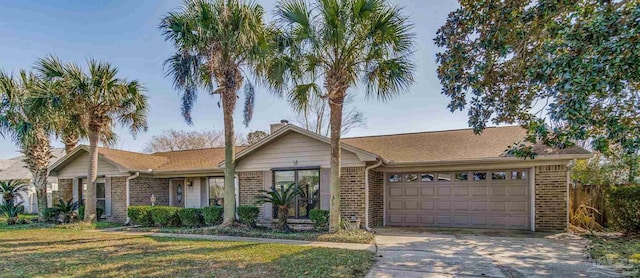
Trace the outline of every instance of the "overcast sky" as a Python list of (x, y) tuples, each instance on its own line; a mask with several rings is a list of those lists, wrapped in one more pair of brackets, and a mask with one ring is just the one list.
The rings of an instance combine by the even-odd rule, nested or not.
[[(149, 131), (134, 138), (124, 129), (118, 127), (119, 143), (114, 147), (139, 152), (150, 137), (168, 129), (190, 130), (223, 129), (222, 110), (216, 106), (218, 99), (201, 93), (193, 112), (193, 126), (187, 125), (180, 114), (180, 93), (173, 89), (170, 78), (165, 78), (162, 63), (173, 51), (171, 44), (164, 41), (157, 26), (161, 17), (181, 5), (181, 1), (136, 0), (129, 1), (4, 1), (0, 10), (0, 69), (11, 72), (31, 67), (36, 59), (52, 53), (65, 61), (73, 61), (84, 65), (88, 57), (108, 61), (119, 67), (120, 76), (141, 81), (147, 89), (150, 98)], [(433, 41), (436, 31), (445, 21), (447, 14), (456, 8), (458, 2), (451, 0), (443, 1), (403, 0), (397, 2), (415, 25), (416, 43), (415, 63), (417, 64), (416, 81), (404, 94), (386, 103), (377, 102), (374, 98), (366, 101), (362, 90), (354, 89), (348, 92), (356, 95), (354, 105), (366, 116), (366, 127), (351, 130), (347, 136), (359, 136), (463, 128), (468, 127), (466, 112), (451, 113), (446, 109), (448, 98), (440, 94), (441, 88), (436, 73), (435, 55), (437, 51)], [(236, 131), (245, 134), (253, 130), (267, 130), (270, 123), (292, 118), (293, 112), (284, 100), (274, 96), (264, 88), (257, 89), (254, 119), (246, 129), (242, 124), (241, 105), (236, 110)], [(17, 147), (6, 139), (0, 138), (0, 158), (19, 156)], [(267, 11), (270, 20), (276, 0), (257, 0)], [(54, 138), (54, 146), (62, 146)]]

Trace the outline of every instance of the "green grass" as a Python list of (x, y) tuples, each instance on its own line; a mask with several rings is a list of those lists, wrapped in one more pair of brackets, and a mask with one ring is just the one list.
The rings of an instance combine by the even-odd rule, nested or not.
[(226, 242), (147, 237), (142, 235), (91, 231), (80, 226), (76, 228), (67, 228), (8, 230), (0, 230), (0, 271), (3, 277), (168, 277), (358, 277), (363, 277), (373, 263), (373, 253), (364, 251), (318, 248), (306, 246), (241, 242)]
[(591, 256), (599, 263), (609, 265), (621, 271), (630, 277), (640, 277), (640, 236), (636, 235), (631, 237), (626, 237), (610, 238), (593, 236), (589, 237), (592, 242), (590, 249)]
[[(102, 229), (120, 227), (123, 225), (117, 223), (103, 222), (98, 222), (89, 224), (80, 222), (68, 224), (60, 225), (56, 225), (48, 223), (42, 223), (34, 222), (29, 224), (25, 224), (7, 225), (6, 218), (0, 216), (0, 231), (5, 230), (34, 229), (32, 228), (50, 228), (73, 229)], [(20, 215), (19, 218), (24, 219), (28, 219), (31, 221), (38, 218), (38, 215)]]
[(179, 228), (134, 228), (129, 230), (134, 231), (146, 231), (171, 233), (192, 234), (220, 235), (246, 237), (268, 238), (279, 239), (299, 240), (314, 241), (337, 242), (348, 243), (361, 243), (365, 244), (370, 243), (376, 238), (373, 234), (363, 230), (345, 231), (333, 233), (311, 231), (295, 232), (285, 232), (264, 228), (230, 227), (223, 227), (215, 226), (204, 228), (195, 229)]

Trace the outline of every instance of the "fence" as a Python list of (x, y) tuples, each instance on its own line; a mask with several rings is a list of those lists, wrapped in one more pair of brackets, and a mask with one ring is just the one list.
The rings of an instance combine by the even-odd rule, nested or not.
[(586, 185), (578, 185), (574, 187), (572, 186), (569, 193), (570, 201), (570, 211), (572, 214), (579, 210), (583, 205), (594, 209), (600, 213), (593, 213), (594, 220), (599, 224), (606, 227), (606, 215), (605, 194), (606, 186)]

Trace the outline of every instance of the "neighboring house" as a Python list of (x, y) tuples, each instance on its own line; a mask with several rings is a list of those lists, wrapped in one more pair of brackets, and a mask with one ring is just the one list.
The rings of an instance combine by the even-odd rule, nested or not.
[[(536, 146), (539, 155), (531, 161), (504, 155), (508, 146), (524, 138), (526, 131), (519, 127), (494, 127), (486, 129), (481, 135), (475, 135), (471, 129), (348, 138), (343, 139), (342, 150), (341, 193), (341, 217), (362, 221), (361, 225), (370, 227), (395, 226), (457, 227), (533, 230), (557, 230), (566, 228), (568, 213), (568, 170), (573, 160), (590, 157), (590, 152), (577, 147), (559, 150)], [(106, 221), (126, 221), (126, 208), (131, 205), (150, 205), (154, 195), (156, 205), (199, 208), (223, 203), (224, 149), (218, 148), (145, 154), (111, 149), (99, 148), (99, 162), (97, 190), (98, 206), (104, 209)], [(285, 123), (273, 124), (271, 135), (248, 147), (237, 147), (237, 174), (235, 185), (239, 205), (252, 205), (259, 190), (268, 189), (274, 184), (281, 186), (297, 185), (304, 191), (288, 214), (293, 218), (306, 218), (312, 208), (329, 209), (330, 143), (328, 138)], [(58, 176), (60, 193), (67, 198), (83, 199), (86, 177), (89, 160), (88, 147), (80, 146), (50, 167), (51, 175)], [(274, 219), (274, 209), (267, 203), (261, 207), (261, 218)]]
[[(20, 156), (4, 160), (0, 160), (0, 181), (19, 180), (29, 184), (27, 192), (20, 194), (19, 198), (23, 203), (26, 213), (38, 213), (37, 204), (37, 196), (35, 188), (31, 183), (32, 179), (32, 175), (24, 162), (24, 156)], [(52, 191), (56, 190), (57, 186), (57, 178), (49, 176), (47, 186), (48, 204), (52, 204)], [(64, 149), (56, 148), (51, 150), (52, 156), (49, 162), (51, 165), (64, 155)], [(1, 197), (0, 202), (2, 202)]]

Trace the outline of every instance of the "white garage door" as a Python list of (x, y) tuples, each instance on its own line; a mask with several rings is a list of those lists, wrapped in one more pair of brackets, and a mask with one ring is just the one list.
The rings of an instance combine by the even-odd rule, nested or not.
[(528, 174), (527, 170), (512, 170), (486, 171), (477, 171), (400, 173), (386, 175), (386, 225), (393, 226), (457, 227), (472, 228), (520, 229), (529, 229), (529, 197)]

